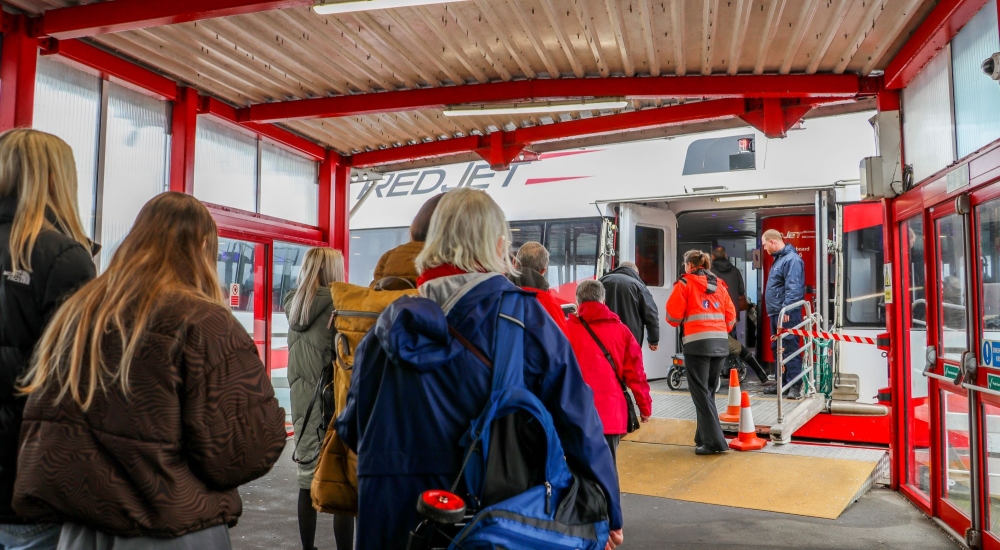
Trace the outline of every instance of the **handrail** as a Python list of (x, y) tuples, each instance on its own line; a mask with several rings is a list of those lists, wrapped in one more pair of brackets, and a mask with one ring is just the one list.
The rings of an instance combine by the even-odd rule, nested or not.
[[(805, 353), (804, 364), (801, 373), (786, 384), (782, 385), (782, 376), (781, 369), (786, 362), (802, 354), (808, 349), (812, 348), (814, 338), (810, 336), (803, 337), (804, 345), (786, 359), (783, 358), (783, 339), (791, 334), (784, 333), (778, 336), (776, 351), (776, 371), (775, 375), (777, 384), (777, 423), (783, 423), (783, 392), (788, 389), (808, 375), (809, 379), (808, 389), (811, 393), (815, 391), (815, 377), (812, 353)], [(781, 321), (789, 310), (804, 307), (806, 311), (802, 322), (792, 329), (804, 328), (808, 332), (813, 332), (819, 313), (813, 314), (810, 302), (803, 299), (782, 308), (778, 314), (778, 320), (779, 330), (781, 326)]]
[(996, 396), (1000, 396), (1000, 391), (994, 390), (973, 384), (969, 383), (963, 383), (962, 386), (963, 387), (970, 390), (982, 393), (984, 393)]
[(955, 384), (955, 380), (951, 378), (938, 374), (931, 372), (925, 372), (922, 374), (926, 377), (933, 378), (942, 381), (948, 382), (954, 385)]

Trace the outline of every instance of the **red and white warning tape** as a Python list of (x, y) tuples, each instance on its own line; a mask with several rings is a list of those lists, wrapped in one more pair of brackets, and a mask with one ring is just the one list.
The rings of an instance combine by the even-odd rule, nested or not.
[(824, 339), (861, 344), (878, 345), (876, 338), (848, 335), (837, 333), (833, 333), (818, 331), (808, 331), (800, 329), (780, 329), (777, 336), (776, 334), (771, 340), (776, 340), (778, 336), (785, 333), (800, 336), (807, 336)]

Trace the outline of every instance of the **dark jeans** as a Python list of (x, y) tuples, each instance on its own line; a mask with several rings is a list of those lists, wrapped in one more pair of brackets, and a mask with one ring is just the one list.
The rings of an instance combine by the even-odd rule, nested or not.
[[(802, 370), (802, 356), (799, 355), (786, 363), (784, 375), (781, 379), (783, 385), (800, 374)], [(783, 356), (787, 358), (798, 350), (801, 346), (800, 339), (794, 336), (787, 336), (781, 339), (781, 344), (783, 348)], [(783, 328), (791, 328), (796, 326), (801, 323), (803, 319), (801, 310), (788, 311), (789, 321), (783, 324)], [(776, 334), (778, 329), (780, 318), (776, 315), (769, 317), (772, 334)], [(781, 365), (777, 364), (777, 341), (772, 341), (772, 349), (774, 353), (776, 365), (776, 373), (781, 371)]]
[(695, 437), (695, 444), (716, 451), (721, 451), (729, 449), (720, 424), (715, 401), (715, 381), (718, 380), (725, 357), (714, 357), (685, 354), (685, 363), (688, 385), (697, 412), (697, 427)]

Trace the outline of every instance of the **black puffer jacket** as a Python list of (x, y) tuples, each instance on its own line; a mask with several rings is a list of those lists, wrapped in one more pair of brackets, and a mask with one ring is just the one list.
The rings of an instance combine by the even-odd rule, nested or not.
[(62, 301), (82, 285), (95, 277), (96, 272), (91, 253), (78, 243), (56, 231), (43, 230), (39, 235), (31, 255), (32, 272), (11, 273), (10, 250), (10, 238), (17, 199), (12, 197), (0, 198), (0, 415), (0, 523), (17, 523), (11, 504), (16, 474), (16, 462), (23, 409), (26, 399), (15, 396), (17, 380), (26, 370), (32, 353), (47, 324)]
[(730, 297), (737, 310), (737, 317), (739, 317), (739, 296), (746, 296), (745, 284), (741, 272), (732, 264), (728, 258), (718, 258), (713, 260), (711, 268), (711, 272), (726, 283)]
[(606, 304), (611, 311), (618, 315), (620, 319), (632, 332), (640, 346), (643, 344), (644, 331), (648, 332), (647, 340), (650, 345), (659, 345), (659, 320), (657, 306), (645, 284), (636, 272), (627, 267), (619, 267), (600, 279), (606, 291)]

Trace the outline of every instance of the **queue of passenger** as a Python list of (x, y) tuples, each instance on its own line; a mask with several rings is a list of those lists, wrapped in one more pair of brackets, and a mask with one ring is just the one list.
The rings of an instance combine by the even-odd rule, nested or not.
[[(216, 271), (217, 228), (208, 210), (189, 194), (163, 193), (145, 205), (104, 272), (95, 278), (93, 256), (99, 248), (86, 238), (77, 214), (75, 166), (70, 148), (61, 139), (31, 129), (0, 134), (0, 420), (0, 549), (185, 549), (230, 547), (228, 530), (243, 512), (238, 487), (267, 473), (285, 448), (284, 416), (253, 341), (227, 308)], [(499, 389), (493, 371), (501, 367), (547, 411), (569, 469), (597, 491), (609, 550), (623, 542), (623, 520), (615, 456), (622, 436), (652, 414), (641, 349), (644, 338), (655, 351), (659, 341), (657, 311), (635, 265), (627, 263), (600, 281), (582, 281), (577, 288), (577, 313), (567, 318), (545, 279), (550, 253), (538, 242), (524, 244), (512, 264), (509, 228), (503, 212), (487, 193), (462, 187), (427, 201), (410, 227), (411, 242), (387, 252), (379, 262), (372, 288), (391, 278), (417, 285), (419, 295), (393, 301), (358, 347), (345, 411), (331, 426), (357, 456), (358, 516), (333, 518), (337, 548), (404, 548), (420, 521), (414, 502), (424, 490), (457, 487), (471, 455), (463, 456), (463, 438)], [(310, 490), (318, 454), (325, 426), (306, 413), (311, 395), (331, 357), (333, 300), (329, 284), (345, 280), (342, 252), (318, 247), (307, 252), (296, 289), (283, 299), (289, 322), (289, 379), (298, 471), (298, 522), (303, 549), (314, 550), (317, 519)], [(709, 271), (707, 256), (690, 251), (685, 257), (687, 269), (666, 306), (670, 323), (684, 322), (691, 391), (698, 409), (697, 454), (721, 453), (725, 446), (708, 382), (719, 370), (735, 311), (724, 284)], [(499, 340), (503, 322), (521, 326), (523, 344)], [(527, 486), (550, 481), (535, 471), (525, 473)], [(532, 453), (531, 441), (520, 441), (521, 452)], [(507, 364), (494, 365), (502, 349)]]

